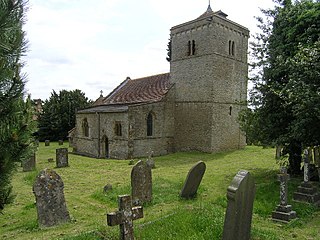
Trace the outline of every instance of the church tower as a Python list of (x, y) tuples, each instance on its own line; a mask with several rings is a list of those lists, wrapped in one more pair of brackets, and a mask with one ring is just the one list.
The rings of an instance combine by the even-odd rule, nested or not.
[(175, 151), (194, 151), (215, 152), (232, 149), (237, 149), (245, 146), (245, 137), (240, 130), (237, 121), (238, 113), (245, 105), (247, 93), (247, 83), (248, 73), (247, 54), (249, 33), (248, 29), (228, 19), (226, 14), (221, 11), (213, 12), (209, 4), (207, 11), (196, 19), (171, 28), (171, 48), (170, 81), (174, 84), (175, 98), (175, 131), (174, 135)]

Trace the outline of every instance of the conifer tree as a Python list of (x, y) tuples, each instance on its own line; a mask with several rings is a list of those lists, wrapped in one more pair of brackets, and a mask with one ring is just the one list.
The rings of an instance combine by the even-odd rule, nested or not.
[(21, 161), (29, 156), (33, 141), (31, 137), (34, 127), (32, 120), (32, 116), (33, 112), (30, 97), (24, 101), (24, 96), (25, 78), (21, 71), (22, 66), (21, 57), (25, 52), (27, 43), (25, 39), (25, 35), (22, 29), (27, 2), (23, 0), (2, 0), (0, 3), (0, 212), (6, 204), (10, 203), (13, 199), (12, 188), (10, 183), (12, 174), (16, 167), (17, 163)]

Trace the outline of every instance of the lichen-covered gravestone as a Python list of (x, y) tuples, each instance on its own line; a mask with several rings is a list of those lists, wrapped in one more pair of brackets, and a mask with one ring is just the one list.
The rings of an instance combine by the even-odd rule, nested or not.
[(36, 155), (35, 153), (31, 156), (29, 156), (31, 157), (27, 159), (22, 162), (23, 171), (25, 172), (32, 171), (36, 169)]
[(301, 183), (296, 192), (294, 192), (293, 197), (294, 200), (300, 202), (304, 202), (311, 203), (316, 205), (320, 205), (320, 195), (317, 188), (310, 182), (310, 173), (309, 169), (310, 165), (310, 157), (309, 150), (305, 149), (304, 152), (303, 158), (304, 164), (304, 181)]
[(250, 173), (244, 170), (240, 170), (234, 178), (231, 183), (227, 190), (227, 197), (228, 201), (224, 224), (223, 235), (223, 240), (250, 240), (251, 223), (252, 219), (253, 205), (255, 194), (255, 185), (254, 180)]
[(56, 150), (56, 167), (58, 168), (65, 167), (69, 166), (68, 161), (68, 149), (66, 148), (59, 148), (57, 149)]
[(64, 184), (61, 178), (55, 171), (48, 169), (43, 169), (37, 177), (33, 186), (33, 192), (35, 196), (36, 200), (37, 211), (38, 217), (39, 227), (48, 227), (52, 226), (69, 221), (70, 219), (69, 213), (66, 206), (63, 189), (64, 189)]
[(118, 196), (118, 199), (119, 211), (107, 214), (107, 224), (110, 226), (114, 226), (119, 225), (120, 227), (120, 239), (123, 240), (130, 240), (134, 239), (133, 224), (133, 220), (140, 219), (138, 218), (143, 218), (143, 208), (140, 206), (136, 207), (132, 207), (132, 205), (131, 196), (127, 195), (120, 195), (122, 196)]
[(131, 174), (132, 199), (133, 205), (136, 206), (141, 205), (146, 202), (151, 202), (152, 198), (152, 175), (151, 168), (147, 166), (145, 162), (140, 160), (137, 163), (132, 169)]
[(200, 161), (197, 164), (192, 167), (189, 171), (183, 187), (180, 193), (180, 197), (188, 199), (195, 197), (196, 194), (206, 169), (206, 166), (204, 162)]

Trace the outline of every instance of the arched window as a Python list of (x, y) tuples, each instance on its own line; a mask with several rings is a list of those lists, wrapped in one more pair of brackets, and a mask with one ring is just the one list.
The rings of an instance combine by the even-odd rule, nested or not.
[(231, 51), (233, 57), (235, 54), (235, 43), (236, 42), (232, 41), (232, 44)]
[(120, 122), (116, 122), (115, 125), (115, 135), (118, 136), (122, 136), (122, 126)]
[(89, 137), (89, 125), (87, 119), (88, 118), (84, 118), (82, 122), (82, 130), (83, 134), (85, 137)]
[(191, 50), (192, 52), (191, 47), (191, 41), (188, 41), (188, 56), (192, 55), (191, 54)]
[(153, 117), (152, 113), (149, 113), (147, 117), (147, 136), (153, 136)]
[(196, 50), (195, 45), (195, 40), (192, 40), (192, 55), (195, 55)]

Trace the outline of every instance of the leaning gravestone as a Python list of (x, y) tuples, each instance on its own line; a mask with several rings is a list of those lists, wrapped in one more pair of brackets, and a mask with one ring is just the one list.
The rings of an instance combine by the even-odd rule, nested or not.
[(26, 172), (35, 170), (36, 166), (36, 154), (34, 153), (30, 158), (23, 161), (22, 163), (23, 171)]
[(189, 171), (183, 187), (180, 193), (180, 197), (183, 198), (189, 199), (195, 197), (196, 194), (206, 169), (206, 166), (204, 162), (200, 161), (195, 165)]
[(45, 146), (50, 146), (50, 140), (45, 140)]
[(56, 150), (56, 167), (58, 168), (70, 166), (68, 164), (68, 148), (59, 148), (57, 149)]
[(244, 170), (240, 170), (234, 178), (231, 183), (227, 190), (227, 195), (228, 203), (225, 218), (223, 234), (223, 240), (249, 240), (250, 238), (251, 224), (253, 208), (253, 204), (255, 195), (255, 185), (254, 180), (250, 173)]
[(287, 223), (293, 219), (296, 218), (296, 212), (292, 210), (292, 206), (288, 204), (288, 181), (291, 175), (287, 174), (287, 170), (286, 167), (282, 167), (280, 170), (280, 174), (278, 174), (278, 179), (280, 182), (280, 203), (277, 207), (275, 211), (272, 212), (272, 218), (275, 222), (276, 221), (284, 223)]
[(118, 199), (119, 211), (107, 214), (107, 222), (108, 226), (114, 226), (119, 225), (120, 227), (120, 240), (130, 240), (134, 239), (133, 224), (133, 220), (140, 219), (138, 218), (143, 218), (143, 208), (140, 206), (136, 207), (132, 207), (132, 205), (131, 196), (127, 195), (120, 195), (122, 196), (118, 196)]
[(39, 225), (42, 227), (48, 227), (52, 226), (69, 221), (70, 219), (69, 213), (66, 206), (63, 189), (64, 188), (64, 184), (61, 178), (55, 171), (48, 169), (43, 169), (37, 177), (33, 186), (33, 192), (36, 199), (36, 203), (38, 218)]
[(151, 168), (147, 166), (145, 162), (140, 160), (136, 164), (132, 169), (131, 174), (132, 199), (133, 205), (136, 206), (141, 205), (146, 202), (151, 202), (152, 198), (152, 177)]

